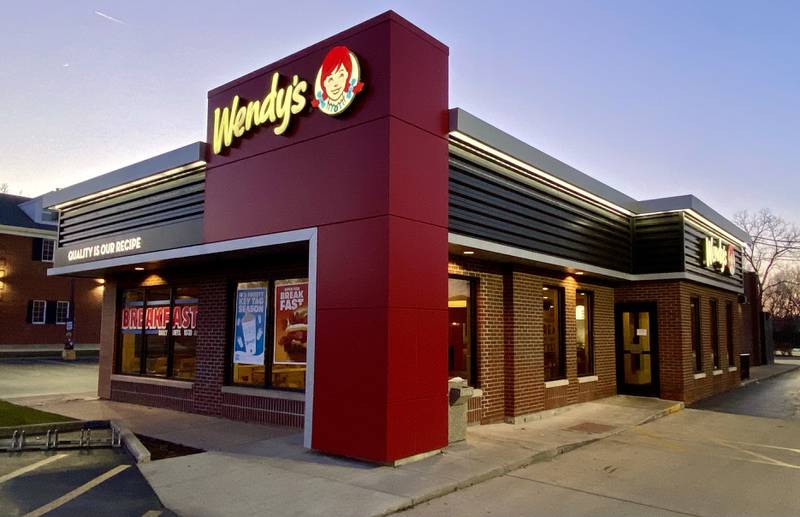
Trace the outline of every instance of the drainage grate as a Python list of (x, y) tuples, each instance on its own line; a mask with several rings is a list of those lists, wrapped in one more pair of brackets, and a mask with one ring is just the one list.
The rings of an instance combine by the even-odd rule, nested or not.
[(592, 422), (584, 422), (571, 427), (565, 428), (565, 430), (582, 432), (590, 434), (599, 434), (608, 432), (616, 428), (615, 427), (603, 424), (596, 423)]

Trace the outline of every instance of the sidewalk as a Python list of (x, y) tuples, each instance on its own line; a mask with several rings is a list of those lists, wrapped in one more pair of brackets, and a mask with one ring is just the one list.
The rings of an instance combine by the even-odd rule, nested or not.
[(766, 380), (766, 379), (792, 371), (800, 367), (800, 359), (784, 359), (776, 358), (774, 364), (769, 365), (753, 366), (750, 369), (750, 378), (741, 382), (741, 386), (746, 386), (750, 384)]
[(616, 396), (544, 413), (543, 418), (521, 425), (495, 424), (468, 428), (468, 441), (452, 445), (441, 454), (396, 468), (380, 466), (325, 455), (305, 450), (302, 446), (302, 434), (293, 429), (242, 423), (205, 416), (100, 400), (63, 401), (36, 405), (40, 409), (86, 419), (113, 418), (123, 421), (134, 432), (208, 450), (206, 453), (162, 460), (140, 465), (140, 469), (165, 506), (181, 515), (197, 517), (233, 515), (318, 516), (375, 516), (386, 515), (539, 461), (550, 459), (562, 453), (682, 409), (683, 403), (649, 398)]

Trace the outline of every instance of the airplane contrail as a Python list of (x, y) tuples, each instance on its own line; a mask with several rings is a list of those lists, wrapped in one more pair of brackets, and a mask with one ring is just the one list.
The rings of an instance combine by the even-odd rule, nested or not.
[(94, 13), (95, 14), (101, 17), (116, 23), (123, 24), (125, 24), (125, 22), (119, 19), (99, 11), (95, 10)]

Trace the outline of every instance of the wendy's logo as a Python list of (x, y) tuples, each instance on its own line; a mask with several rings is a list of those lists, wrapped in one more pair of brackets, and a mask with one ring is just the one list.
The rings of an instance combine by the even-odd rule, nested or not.
[(348, 108), (358, 93), (362, 91), (364, 85), (360, 79), (360, 67), (356, 55), (344, 46), (336, 46), (327, 53), (317, 74), (315, 82), (314, 97), (311, 103), (313, 107), (328, 115), (338, 115)]

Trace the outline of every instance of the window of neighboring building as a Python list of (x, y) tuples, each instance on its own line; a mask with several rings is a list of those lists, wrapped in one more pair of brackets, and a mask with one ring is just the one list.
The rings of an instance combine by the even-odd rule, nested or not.
[(70, 301), (58, 301), (56, 305), (55, 320), (55, 324), (64, 324), (68, 321), (69, 317)]
[(577, 374), (580, 376), (594, 375), (593, 319), (593, 302), (594, 298), (593, 293), (586, 291), (576, 291), (576, 298), (575, 316), (576, 320), (576, 332)]
[(717, 371), (720, 367), (719, 339), (718, 314), (718, 301), (713, 299), (709, 301), (710, 317), (710, 332), (712, 353), (713, 367)]
[(691, 325), (691, 339), (692, 353), (696, 372), (701, 372), (703, 368), (702, 363), (702, 350), (701, 341), (700, 318), (700, 303), (699, 298), (694, 297), (690, 299)]
[(544, 376), (546, 381), (561, 379), (566, 377), (564, 331), (563, 327), (564, 319), (563, 294), (561, 288), (549, 286), (543, 286), (543, 326), (544, 348)]
[(732, 302), (726, 302), (726, 345), (727, 350), (728, 366), (731, 367), (735, 366), (734, 347), (734, 310)]
[(233, 384), (288, 389), (305, 389), (308, 331), (308, 278), (239, 282), (236, 287), (234, 305), (234, 320), (231, 380)]
[(53, 261), (54, 251), (55, 245), (55, 241), (51, 239), (42, 239), (42, 243), (41, 258), (42, 261), (51, 262)]
[(194, 378), (196, 339), (198, 312), (198, 288), (186, 288), (155, 287), (154, 288), (136, 289), (123, 291), (120, 318), (120, 337), (118, 345), (118, 372), (126, 374), (157, 376), (190, 380)]
[(475, 322), (474, 311), (474, 298), (475, 280), (461, 277), (449, 277), (448, 282), (448, 372), (449, 378), (458, 377), (468, 380), (471, 386), (477, 386), (477, 367), (476, 344), (474, 338), (474, 326)]
[(47, 302), (44, 300), (33, 300), (31, 304), (31, 312), (30, 317), (31, 323), (36, 324), (45, 324), (46, 320), (46, 310)]

